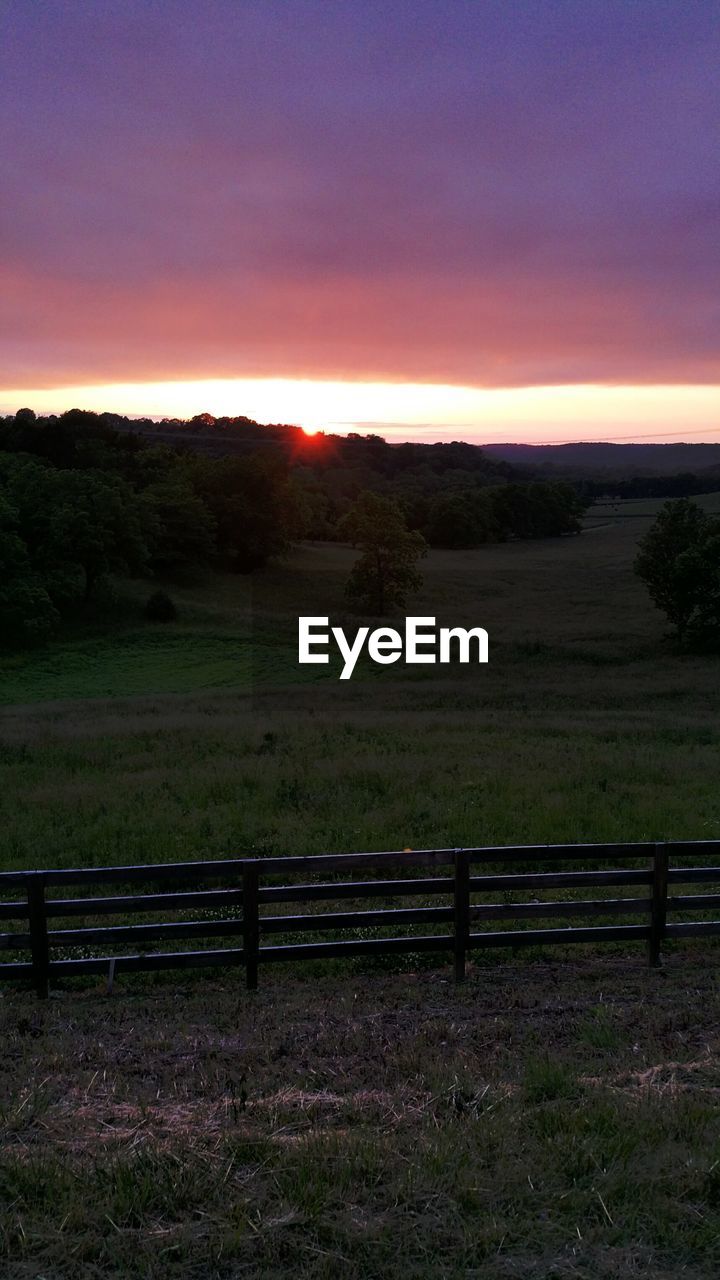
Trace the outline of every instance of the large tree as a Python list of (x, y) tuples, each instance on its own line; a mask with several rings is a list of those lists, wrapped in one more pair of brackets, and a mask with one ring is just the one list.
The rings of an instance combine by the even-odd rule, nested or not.
[(342, 534), (361, 550), (346, 587), (348, 597), (373, 614), (382, 616), (392, 607), (401, 607), (410, 593), (419, 589), (422, 581), (416, 563), (426, 552), (426, 542), (418, 532), (409, 532), (401, 508), (391, 500), (367, 491), (362, 493), (341, 523)]
[(682, 643), (689, 637), (707, 642), (720, 634), (720, 522), (710, 517), (686, 497), (665, 504), (651, 527), (641, 540), (634, 570), (645, 583), (652, 600), (666, 615), (674, 628), (678, 641)]

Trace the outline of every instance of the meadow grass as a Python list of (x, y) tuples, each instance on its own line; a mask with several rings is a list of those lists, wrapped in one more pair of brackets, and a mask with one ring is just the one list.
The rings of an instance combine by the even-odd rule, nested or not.
[[(245, 994), (237, 974), (125, 978), (108, 999), (101, 984), (69, 985), (43, 1006), (8, 985), (0, 996), (0, 1269), (11, 1280), (93, 1277), (430, 1277), (711, 1277), (720, 1265), (720, 1151), (716, 950), (705, 942), (671, 949), (665, 970), (649, 973), (640, 947), (476, 955), (466, 986), (455, 988), (445, 963), (311, 966), (261, 974), (260, 992)], [(350, 630), (359, 620), (348, 612), (342, 592), (353, 553), (341, 546), (309, 545), (256, 579), (229, 578), (171, 586), (181, 616), (165, 629), (143, 623), (140, 584), (120, 583), (120, 616), (4, 667), (0, 723), (0, 863), (4, 869), (429, 846), (720, 837), (717, 658), (677, 655), (630, 568), (645, 518), (608, 523), (570, 540), (430, 554), (412, 613), (435, 615), (441, 624), (486, 625), (491, 637), (488, 667), (360, 670), (341, 684), (337, 668), (297, 670), (294, 647), (297, 613), (326, 613)]]
[[(202, 593), (194, 586), (192, 629), (121, 633), (42, 652), (11, 673), (5, 690), (23, 690), (23, 701), (5, 706), (0, 717), (0, 823), (3, 867), (163, 861), (186, 857), (506, 843), (719, 837), (720, 795), (717, 788), (718, 690), (716, 658), (676, 654), (664, 638), (664, 621), (631, 573), (636, 521), (560, 541), (431, 554), (425, 566), (425, 585), (412, 610), (450, 622), (485, 624), (491, 637), (488, 667), (360, 668), (347, 683), (337, 680), (338, 666), (298, 668), (294, 655), (297, 612), (321, 612), (352, 628), (341, 593), (352, 553), (340, 546), (309, 546), (256, 581), (248, 605), (246, 580), (220, 579), (217, 598), (208, 586), (206, 631), (201, 626)], [(117, 689), (132, 679), (135, 690), (159, 665), (163, 685), (195, 681), (190, 690), (68, 700), (58, 695), (80, 678), (74, 664), (80, 644), (95, 645), (93, 682)]]

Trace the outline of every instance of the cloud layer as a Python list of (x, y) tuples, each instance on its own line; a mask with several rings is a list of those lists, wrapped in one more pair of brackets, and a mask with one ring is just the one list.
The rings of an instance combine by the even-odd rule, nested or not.
[(335, 0), (203, 0), (126, 0), (121, 6), (107, 0), (9, 0), (0, 24), (3, 201), (0, 211), (0, 384), (18, 386), (214, 377), (371, 378), (503, 386), (561, 383), (720, 383), (720, 172), (720, 26), (713, 6), (697, 0), (557, 0), (552, 5), (516, 0)]

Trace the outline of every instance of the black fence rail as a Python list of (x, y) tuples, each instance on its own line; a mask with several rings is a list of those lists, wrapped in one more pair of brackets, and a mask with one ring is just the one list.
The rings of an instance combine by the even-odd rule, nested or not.
[[(649, 964), (658, 966), (663, 939), (720, 934), (720, 919), (677, 920), (677, 915), (719, 912), (720, 893), (676, 894), (678, 886), (720, 882), (720, 847), (720, 841), (489, 847), (175, 863), (171, 864), (0, 873), (0, 921), (14, 921), (14, 929), (0, 934), (0, 950), (25, 953), (27, 958), (0, 963), (0, 979), (31, 979), (39, 997), (46, 997), (52, 979), (94, 973), (113, 975), (123, 972), (227, 965), (244, 967), (248, 989), (257, 987), (259, 965), (286, 961), (423, 952), (452, 952), (456, 981), (464, 979), (467, 953), (486, 947), (641, 941), (647, 944)], [(415, 905), (292, 913), (292, 903), (366, 902), (375, 898), (415, 900)], [(394, 936), (323, 938), (306, 942), (266, 941), (298, 933), (337, 934), (391, 929)], [(94, 923), (102, 917), (139, 914), (183, 916), (179, 920), (113, 924)], [(177, 940), (237, 939), (239, 945), (208, 949), (170, 949)], [(534, 920), (600, 918), (612, 922), (532, 928)], [(581, 869), (555, 869), (562, 862), (594, 863)], [(525, 927), (506, 929), (486, 926), (512, 920)], [(605, 896), (619, 888), (633, 887), (633, 896)], [(131, 949), (90, 955), (86, 951), (102, 947)], [(407, 933), (420, 924), (441, 932)], [(88, 896), (61, 896), (80, 886)], [(514, 895), (532, 892), (533, 900), (517, 900)], [(67, 927), (76, 917), (93, 923)], [(600, 896), (582, 897), (586, 890), (599, 890)], [(557, 899), (557, 890), (574, 895)]]

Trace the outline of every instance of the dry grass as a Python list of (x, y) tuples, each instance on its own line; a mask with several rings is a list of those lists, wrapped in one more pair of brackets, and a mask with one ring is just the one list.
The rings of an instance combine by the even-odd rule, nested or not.
[(720, 1027), (717, 980), (703, 953), (686, 947), (661, 974), (645, 970), (640, 956), (504, 962), (490, 972), (475, 968), (461, 989), (437, 973), (266, 981), (255, 995), (233, 992), (229, 981), (134, 983), (118, 996), (69, 993), (40, 1007), (9, 994), (1, 1002), (5, 1050), (0, 1077), (3, 1277), (87, 1277), (444, 1276), (530, 1277), (713, 1276), (719, 1263), (720, 1181), (717, 1176)]

